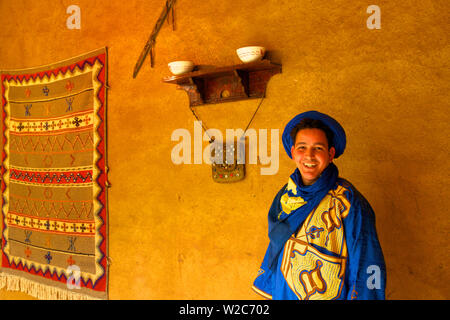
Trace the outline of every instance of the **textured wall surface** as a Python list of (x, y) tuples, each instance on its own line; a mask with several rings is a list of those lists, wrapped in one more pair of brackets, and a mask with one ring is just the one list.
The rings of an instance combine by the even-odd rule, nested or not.
[[(109, 207), (110, 299), (260, 299), (250, 288), (268, 243), (266, 215), (273, 198), (295, 167), (282, 149), (281, 134), (284, 125), (297, 113), (312, 109), (330, 114), (342, 123), (349, 137), (346, 152), (336, 161), (341, 175), (351, 181), (369, 200), (376, 212), (378, 233), (388, 268), (387, 298), (392, 299), (450, 299), (448, 256), (449, 219), (445, 208), (450, 188), (449, 168), (450, 6), (448, 0), (370, 1), (278, 0), (178, 1), (175, 8), (176, 30), (165, 24), (157, 37), (155, 66), (152, 70), (148, 59), (135, 80), (132, 76), (134, 65), (160, 14), (164, 1), (98, 1), (0, 0), (0, 69), (18, 69), (48, 64), (106, 46), (109, 51), (108, 139), (109, 179)], [(266, 46), (273, 61), (281, 63), (283, 71), (269, 81), (266, 97), (250, 128), (258, 129), (280, 129), (280, 167), (276, 175), (260, 175), (261, 164), (248, 164), (246, 180), (235, 184), (216, 184), (211, 177), (211, 166), (206, 164), (176, 165), (171, 162), (171, 151), (177, 142), (171, 141), (171, 133), (178, 128), (185, 128), (193, 134), (194, 119), (188, 107), (186, 92), (160, 80), (169, 74), (167, 63), (174, 60), (192, 60), (198, 65), (225, 66), (239, 63), (234, 49), (253, 44)], [(200, 117), (210, 128), (245, 128), (257, 105), (258, 99), (197, 108)], [(76, 3), (81, 9), (81, 30), (68, 30), (66, 7)], [(373, 3), (381, 8), (381, 29), (367, 29), (367, 9)], [(28, 299), (25, 294), (0, 290), (0, 299)]]

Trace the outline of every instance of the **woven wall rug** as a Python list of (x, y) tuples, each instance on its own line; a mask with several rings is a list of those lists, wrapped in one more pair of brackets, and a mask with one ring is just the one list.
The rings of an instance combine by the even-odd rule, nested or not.
[(103, 48), (82, 56), (44, 67), (30, 69), (1, 72), (2, 106), (2, 179), (1, 183), (2, 197), (2, 245), (0, 277), (0, 287), (9, 290), (20, 290), (40, 299), (107, 299), (108, 270), (107, 255), (107, 235), (106, 118), (107, 51)]

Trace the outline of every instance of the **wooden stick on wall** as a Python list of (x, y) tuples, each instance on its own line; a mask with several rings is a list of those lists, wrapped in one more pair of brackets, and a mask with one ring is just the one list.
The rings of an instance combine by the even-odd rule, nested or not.
[(136, 64), (134, 70), (133, 74), (133, 78), (137, 78), (136, 77), (146, 57), (150, 53), (151, 66), (153, 69), (154, 63), (154, 47), (156, 42), (156, 38), (161, 28), (168, 16), (171, 10), (172, 12), (172, 26), (174, 31), (174, 21), (173, 6), (176, 0), (167, 0), (162, 12), (156, 23), (154, 28), (147, 42), (144, 47)]

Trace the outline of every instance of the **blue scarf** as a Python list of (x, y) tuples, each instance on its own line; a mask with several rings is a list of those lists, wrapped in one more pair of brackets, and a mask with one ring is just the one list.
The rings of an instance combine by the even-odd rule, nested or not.
[(338, 177), (338, 168), (331, 162), (315, 183), (309, 186), (304, 186), (298, 167), (291, 176), (288, 184), (282, 193), (280, 203), (274, 203), (274, 205), (279, 205), (282, 210), (270, 210), (269, 215), (269, 233), (270, 243), (268, 247), (266, 256), (267, 260), (267, 266), (274, 272), (275, 272), (279, 255), (284, 245), (291, 235), (298, 231), (304, 221), (307, 217), (317, 206), (335, 184)]

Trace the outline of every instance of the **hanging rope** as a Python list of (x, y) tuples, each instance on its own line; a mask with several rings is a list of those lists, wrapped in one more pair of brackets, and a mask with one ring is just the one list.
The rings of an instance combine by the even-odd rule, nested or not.
[[(190, 109), (194, 116), (201, 124), (203, 129), (208, 136), (210, 140), (209, 143), (215, 142), (214, 141), (215, 139), (210, 136), (208, 132), (208, 128), (205, 123), (201, 120), (200, 119), (192, 107), (193, 106), (189, 106)], [(265, 97), (265, 91), (256, 109), (246, 127), (240, 139), (244, 136), (256, 115), (261, 106), (263, 101)]]

